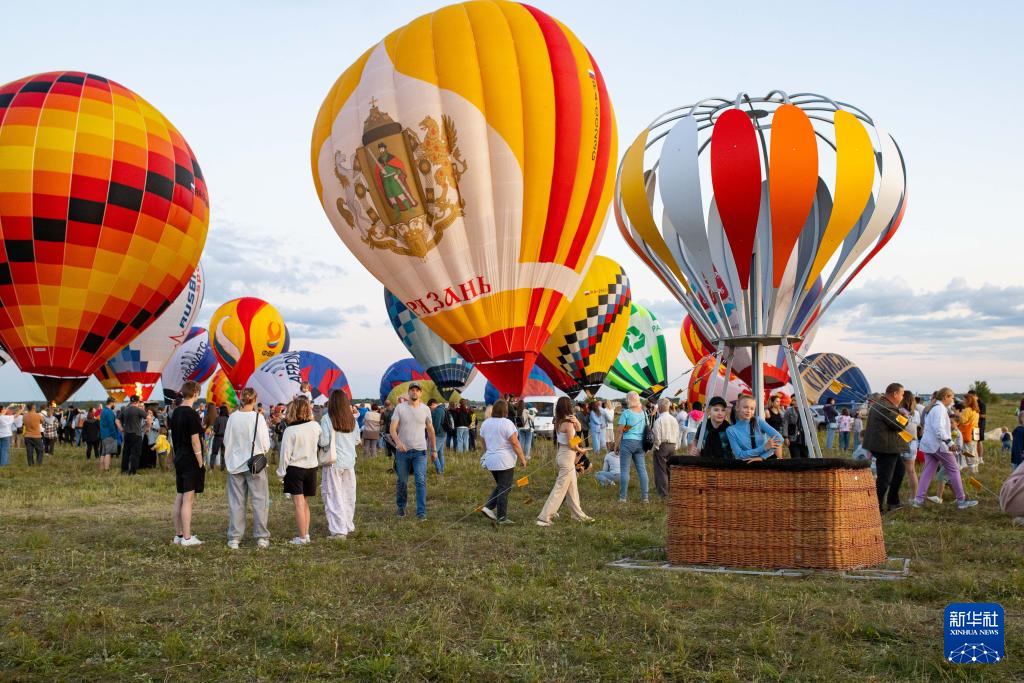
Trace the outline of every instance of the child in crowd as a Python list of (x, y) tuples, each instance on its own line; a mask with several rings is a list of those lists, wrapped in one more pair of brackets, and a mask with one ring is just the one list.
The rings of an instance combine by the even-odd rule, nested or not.
[(860, 442), (851, 455), (852, 460), (870, 460), (870, 468), (873, 476), (877, 476), (876, 471), (876, 463), (870, 452), (864, 448), (862, 444), (864, 435), (862, 430), (858, 435), (858, 439)]
[(840, 443), (840, 448), (845, 451), (850, 450), (850, 438), (854, 420), (850, 413), (849, 409), (843, 408), (840, 415), (837, 419)]
[(1005, 453), (1010, 453), (1011, 450), (1012, 438), (1009, 431), (1006, 427), (1001, 427), (1001, 436), (1000, 438), (1002, 446), (1002, 451)]
[(157, 462), (162, 472), (168, 470), (168, 457), (171, 450), (171, 446), (167, 437), (167, 427), (161, 426), (159, 430), (159, 434), (155, 442), (153, 447), (157, 457)]
[[(950, 449), (956, 456), (958, 465), (961, 472), (967, 465), (963, 450), (964, 441), (962, 433), (960, 430), (960, 422), (958, 416), (952, 415), (950, 419), (951, 436), (952, 442)], [(931, 503), (940, 504), (943, 502), (943, 496), (946, 484), (949, 478), (944, 468), (940, 467), (937, 472), (935, 478), (937, 485), (936, 495), (927, 498)]]

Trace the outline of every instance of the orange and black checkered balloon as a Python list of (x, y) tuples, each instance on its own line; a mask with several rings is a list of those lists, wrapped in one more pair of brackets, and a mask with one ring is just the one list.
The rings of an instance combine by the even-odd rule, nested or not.
[(0, 86), (0, 338), (21, 370), (34, 374), (50, 400), (62, 400), (151, 323), (182, 291), (197, 266), (206, 238), (209, 216), (208, 192), (196, 158), (182, 136), (160, 112), (130, 90), (99, 75), (67, 71), (35, 75)]

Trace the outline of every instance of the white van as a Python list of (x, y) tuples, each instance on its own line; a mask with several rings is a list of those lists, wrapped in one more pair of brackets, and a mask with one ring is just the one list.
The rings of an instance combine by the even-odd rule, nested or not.
[(555, 405), (557, 401), (557, 397), (551, 396), (526, 396), (523, 399), (531, 410), (533, 416), (535, 436), (543, 437), (549, 439), (553, 438), (553, 422)]

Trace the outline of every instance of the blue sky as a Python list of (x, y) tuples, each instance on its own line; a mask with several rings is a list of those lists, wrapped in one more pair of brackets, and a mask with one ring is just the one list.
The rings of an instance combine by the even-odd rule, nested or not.
[[(705, 97), (775, 89), (818, 92), (859, 105), (896, 137), (907, 161), (910, 204), (901, 231), (829, 312), (813, 350), (842, 352), (861, 365), (875, 385), (897, 380), (921, 390), (985, 379), (998, 391), (1024, 390), (1024, 270), (1021, 259), (1018, 158), (1024, 153), (1024, 134), (1015, 120), (1024, 103), (1017, 81), (1024, 64), (1017, 34), (1023, 13), (1012, 3), (862, 2), (812, 3), (545, 2), (535, 4), (567, 24), (588, 47), (603, 70), (618, 120), (621, 150), (658, 112)], [(397, 26), (440, 6), (440, 2), (384, 2), (200, 3), (173, 6), (142, 3), (21, 3), (5, 8), (0, 82), (62, 67), (92, 71), (118, 81), (147, 98), (180, 129), (196, 153), (208, 181), (213, 211), (205, 264), (210, 286), (201, 323), (219, 302), (245, 293), (264, 297), (282, 309), (298, 347), (325, 353), (345, 369), (356, 396), (373, 395), (385, 365), (406, 354), (387, 322), (381, 289), (335, 236), (317, 200), (308, 164), (312, 122), (331, 83), (357, 56)], [(678, 344), (679, 307), (625, 246), (611, 221), (598, 251), (619, 260), (631, 276), (635, 298), (658, 309), (668, 326), (671, 377), (689, 368)], [(0, 401), (41, 396), (32, 381), (10, 365), (0, 369)], [(78, 395), (98, 399), (104, 392), (93, 380)], [(469, 393), (482, 396), (482, 379)]]

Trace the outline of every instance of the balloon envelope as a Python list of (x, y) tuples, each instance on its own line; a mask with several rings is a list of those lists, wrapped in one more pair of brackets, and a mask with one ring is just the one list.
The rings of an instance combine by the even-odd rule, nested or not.
[(341, 389), (351, 399), (351, 393), (347, 379), (344, 373), (333, 361), (317, 353), (306, 351), (289, 351), (275, 356), (260, 365), (248, 380), (247, 386), (255, 389), (258, 395), (258, 401), (267, 405), (286, 404), (301, 392), (302, 382), (310, 382), (313, 403), (317, 405), (326, 404), (332, 391)]
[(165, 401), (172, 402), (177, 398), (182, 386), (186, 381), (205, 382), (217, 368), (217, 360), (213, 352), (207, 330), (202, 327), (192, 327), (184, 341), (175, 351), (163, 370), (161, 380)]
[[(556, 392), (551, 380), (544, 371), (538, 367), (534, 367), (531, 372), (523, 391), (523, 396), (555, 396)], [(486, 405), (493, 405), (502, 395), (500, 391), (492, 383), (486, 382), (484, 394), (484, 401)]]
[(238, 402), (237, 395), (234, 388), (221, 367), (213, 376), (210, 380), (207, 388), (206, 399), (208, 406), (217, 406), (226, 405), (231, 412), (238, 407)]
[(473, 379), (474, 373), (473, 365), (467, 362), (449, 345), (428, 327), (397, 298), (389, 291), (384, 289), (385, 304), (389, 318), (397, 335), (409, 351), (425, 370), (441, 394), (447, 398), (454, 391), (463, 391)]
[(187, 285), (171, 305), (142, 333), (108, 360), (106, 365), (121, 384), (126, 396), (139, 394), (142, 401), (147, 401), (166, 364), (177, 349), (187, 337), (202, 305), (205, 286), (203, 270), (200, 263)]
[(82, 72), (68, 71), (38, 74), (0, 86), (0, 238), (4, 252), (0, 262), (0, 339), (22, 371), (33, 374), (49, 401), (64, 401), (117, 350), (143, 332), (178, 296), (193, 275), (205, 242), (209, 216), (206, 184), (191, 148), (167, 119), (137, 94), (106, 78)]
[(210, 332), (213, 351), (226, 377), (238, 391), (242, 389), (257, 366), (287, 349), (288, 341), (287, 329), (279, 312), (267, 302), (253, 297), (243, 297), (226, 302), (215, 311), (210, 321)]
[(871, 391), (870, 384), (862, 370), (847, 358), (835, 353), (818, 353), (807, 356), (801, 368), (801, 374), (810, 403), (825, 404), (829, 398), (835, 398), (837, 403), (859, 404), (867, 399)]
[(115, 376), (107, 365), (103, 365), (93, 374), (100, 382), (109, 397), (118, 403), (123, 402), (126, 396), (123, 386), (118, 378)]
[(341, 75), (325, 99), (315, 123), (311, 147), (313, 179), (322, 204), (338, 235), (368, 270), (465, 359), (505, 391), (519, 395), (537, 355), (577, 290), (601, 231), (612, 188), (616, 141), (614, 116), (600, 70), (580, 41), (562, 24), (535, 8), (515, 3), (487, 0), (449, 6), (410, 22), (374, 45)]
[(657, 318), (647, 309), (633, 302), (630, 311), (628, 328), (620, 353), (604, 381), (607, 386), (622, 392), (637, 391), (643, 399), (656, 399), (666, 387), (667, 375), (667, 358), (665, 338)]
[(538, 363), (560, 387), (558, 370), (565, 374), (573, 384), (593, 395), (603, 383), (621, 348), (628, 328), (631, 297), (628, 277), (618, 263), (604, 256), (595, 256), (578, 291), (543, 348)]
[(381, 378), (379, 390), (380, 400), (382, 404), (387, 400), (392, 391), (401, 385), (406, 385), (414, 381), (422, 384), (426, 382), (432, 382), (420, 363), (411, 357), (394, 362), (386, 369)]

